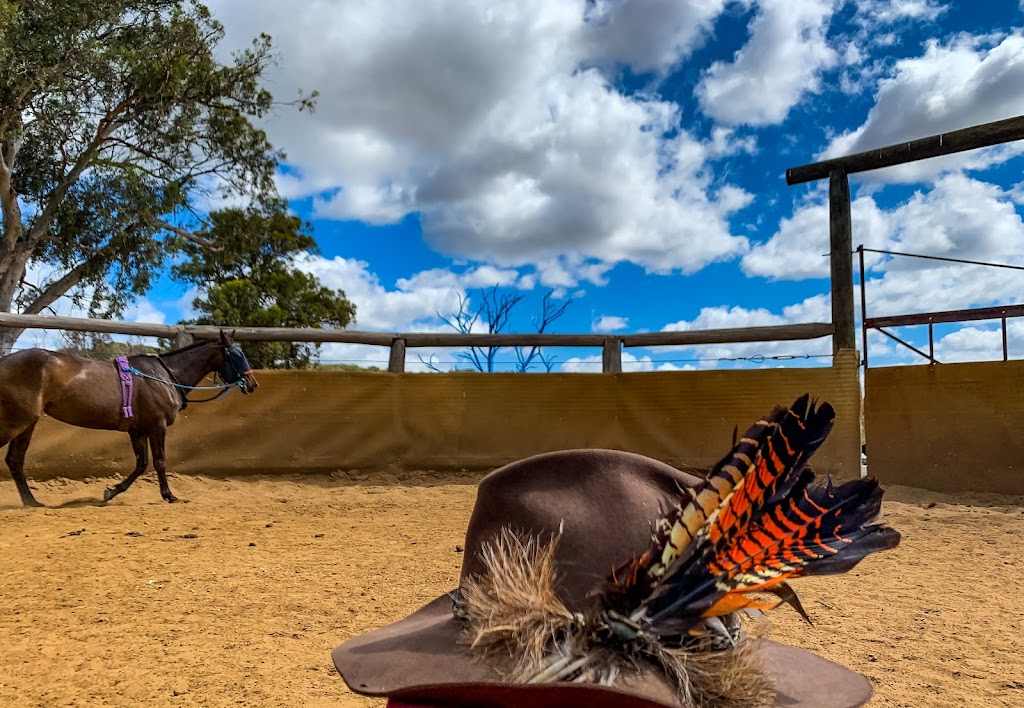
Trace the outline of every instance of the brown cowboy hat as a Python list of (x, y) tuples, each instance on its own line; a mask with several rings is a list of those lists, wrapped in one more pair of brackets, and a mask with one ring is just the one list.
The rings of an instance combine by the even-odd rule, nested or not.
[[(479, 551), (506, 526), (542, 535), (562, 531), (554, 560), (559, 573), (558, 596), (572, 612), (580, 608), (613, 567), (643, 551), (651, 541), (650, 527), (637, 520), (653, 520), (679, 496), (679, 486), (694, 488), (703, 480), (645, 456), (613, 450), (569, 450), (538, 455), (504, 466), (483, 478), (466, 536), (461, 583), (485, 570)], [(460, 638), (464, 626), (453, 614), (452, 596), (445, 594), (393, 625), (353, 638), (333, 650), (333, 661), (349, 688), (355, 692), (420, 705), (471, 706), (620, 706), (624, 708), (660, 708), (680, 705), (663, 673), (652, 669), (621, 677), (615, 688), (569, 684), (511, 684), (496, 667), (474, 655)], [(755, 656), (776, 687), (775, 705), (791, 708), (852, 708), (868, 702), (873, 690), (864, 676), (799, 648), (754, 638)]]

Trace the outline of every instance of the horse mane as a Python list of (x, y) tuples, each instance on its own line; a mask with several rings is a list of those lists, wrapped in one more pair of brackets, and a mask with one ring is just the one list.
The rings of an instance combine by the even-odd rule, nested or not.
[(180, 348), (174, 349), (154, 355), (146, 355), (149, 356), (165, 356), (174, 354), (183, 353), (190, 350), (209, 345), (219, 345), (219, 342), (212, 340), (201, 340)]

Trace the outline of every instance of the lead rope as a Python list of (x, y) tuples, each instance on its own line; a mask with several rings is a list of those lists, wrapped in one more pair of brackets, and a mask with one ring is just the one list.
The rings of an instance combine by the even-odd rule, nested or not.
[[(189, 403), (202, 403), (214, 401), (226, 394), (232, 389), (233, 385), (225, 385), (225, 388), (213, 396), (206, 399), (185, 399)], [(214, 372), (214, 379), (215, 381), (220, 378), (218, 373)], [(238, 383), (239, 388), (241, 388), (243, 384)]]
[[(241, 390), (244, 386), (244, 380), (240, 379), (232, 384), (219, 384), (212, 386), (190, 386), (173, 381), (169, 381), (145, 373), (132, 366), (127, 365), (126, 357), (123, 371), (144, 378), (178, 389), (182, 399), (182, 411), (189, 402), (200, 403), (215, 400), (229, 391), (236, 386)], [(186, 394), (180, 392), (189, 390), (220, 390), (219, 394), (208, 399), (189, 401)], [(173, 374), (162, 359), (156, 357), (173, 378)]]

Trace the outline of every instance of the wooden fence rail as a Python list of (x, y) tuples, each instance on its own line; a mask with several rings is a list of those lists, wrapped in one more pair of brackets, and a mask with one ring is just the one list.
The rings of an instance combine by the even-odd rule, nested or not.
[(814, 339), (833, 335), (835, 328), (831, 323), (810, 323), (774, 326), (615, 335), (607, 334), (570, 334), (524, 333), (492, 334), (367, 332), (339, 329), (297, 328), (223, 327), (201, 325), (174, 325), (7, 313), (0, 312), (0, 327), (23, 329), (46, 329), (156, 337), (175, 340), (176, 346), (183, 346), (197, 339), (204, 340), (217, 339), (222, 329), (232, 330), (237, 341), (275, 341), (354, 344), (382, 346), (390, 349), (389, 372), (404, 372), (406, 349), (420, 347), (448, 348), (541, 346), (552, 347), (600, 347), (602, 351), (603, 371), (609, 373), (621, 372), (621, 351), (623, 347), (676, 346)]

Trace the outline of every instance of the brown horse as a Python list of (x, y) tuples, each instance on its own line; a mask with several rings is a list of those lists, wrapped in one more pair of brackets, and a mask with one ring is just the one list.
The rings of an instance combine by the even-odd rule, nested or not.
[(9, 443), (6, 461), (24, 506), (42, 506), (33, 496), (23, 471), (25, 456), (37, 422), (44, 414), (62, 422), (85, 428), (123, 431), (129, 434), (136, 458), (135, 470), (126, 478), (103, 493), (105, 502), (125, 491), (147, 469), (147, 441), (152, 454), (162, 497), (168, 502), (178, 501), (168, 487), (165, 464), (165, 432), (187, 403), (186, 392), (210, 373), (218, 373), (226, 385), (237, 385), (245, 393), (252, 393), (258, 385), (242, 350), (222, 330), (219, 342), (202, 342), (156, 356), (146, 355), (128, 357), (131, 379), (130, 418), (123, 408), (123, 389), (117, 364), (95, 360), (67, 353), (36, 349), (17, 352), (0, 359), (0, 448)]

